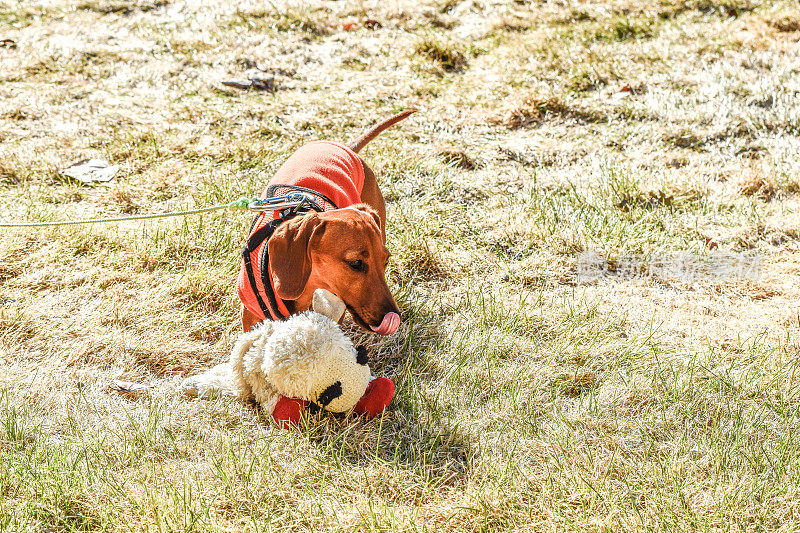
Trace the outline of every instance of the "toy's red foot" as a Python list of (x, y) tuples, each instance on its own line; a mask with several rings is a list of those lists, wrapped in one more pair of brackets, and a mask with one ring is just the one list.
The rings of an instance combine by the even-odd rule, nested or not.
[(309, 402), (303, 400), (281, 396), (276, 405), (272, 414), (273, 418), (278, 425), (283, 428), (287, 428), (299, 425), (300, 420)]
[(394, 383), (389, 379), (384, 377), (380, 377), (372, 380), (369, 384), (364, 394), (354, 407), (354, 412), (358, 414), (365, 414), (368, 418), (372, 418), (384, 411), (391, 401), (393, 397), (395, 389)]

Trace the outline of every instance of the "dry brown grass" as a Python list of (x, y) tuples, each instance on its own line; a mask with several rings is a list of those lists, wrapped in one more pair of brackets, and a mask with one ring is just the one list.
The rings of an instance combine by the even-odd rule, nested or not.
[(437, 152), (438, 157), (446, 164), (465, 170), (475, 170), (480, 165), (474, 159), (461, 150), (457, 149), (442, 149)]
[[(0, 530), (160, 530), (456, 531), (793, 530), (800, 519), (798, 321), (800, 290), (800, 123), (796, 2), (728, 0), (599, 1), (566, 3), (438, 1), (378, 3), (310, 1), (298, 3), (59, 0), (45, 2), (0, 2), (0, 43), (0, 76), (0, 219), (61, 219), (164, 211), (222, 203), (257, 191), (293, 149), (312, 139), (348, 140), (383, 116), (412, 106), (421, 112), (380, 137), (364, 151), (387, 196), (391, 285), (406, 315), (399, 334), (381, 339), (347, 324), (349, 334), (369, 347), (375, 371), (396, 380), (398, 395), (386, 416), (373, 422), (318, 416), (299, 432), (275, 429), (253, 407), (224, 399), (205, 402), (176, 396), (179, 380), (225, 358), (239, 328), (233, 282), (248, 214), (225, 212), (182, 220), (0, 232)], [(712, 252), (755, 254), (764, 259), (757, 279), (646, 273), (651, 256), (708, 258)], [(110, 184), (83, 185), (61, 178), (56, 170), (88, 156), (104, 158), (122, 168)], [(254, 67), (276, 75), (274, 92), (232, 90), (219, 84)], [(608, 275), (585, 285), (580, 280), (580, 255), (598, 252), (609, 267)], [(143, 383), (148, 391), (132, 396), (108, 388), (113, 379)]]
[(777, 30), (783, 32), (795, 32), (800, 31), (800, 16), (796, 14), (788, 14), (781, 16), (777, 16), (769, 20), (768, 23)]
[(500, 116), (493, 118), (492, 122), (496, 124), (502, 124), (511, 129), (516, 129), (539, 124), (548, 119), (574, 119), (585, 122), (595, 122), (603, 120), (605, 116), (600, 112), (593, 110), (587, 110), (564, 103), (561, 99), (552, 97), (548, 98), (539, 98), (526, 96), (519, 102), (503, 112)]
[(417, 54), (427, 58), (439, 65), (445, 72), (454, 72), (463, 69), (467, 64), (467, 60), (465, 55), (456, 44), (444, 42), (434, 39), (424, 39), (418, 43), (414, 51)]

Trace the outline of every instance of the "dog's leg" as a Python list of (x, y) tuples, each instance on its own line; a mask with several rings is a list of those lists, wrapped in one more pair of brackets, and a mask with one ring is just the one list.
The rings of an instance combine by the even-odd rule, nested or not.
[(230, 363), (222, 363), (203, 373), (195, 376), (190, 377), (184, 380), (179, 387), (180, 391), (186, 396), (207, 399), (217, 396), (230, 396), (234, 397), (238, 395), (233, 379)]
[(249, 332), (254, 326), (260, 322), (259, 318), (254, 314), (247, 309), (244, 305), (241, 305), (241, 309), (240, 313), (243, 332)]

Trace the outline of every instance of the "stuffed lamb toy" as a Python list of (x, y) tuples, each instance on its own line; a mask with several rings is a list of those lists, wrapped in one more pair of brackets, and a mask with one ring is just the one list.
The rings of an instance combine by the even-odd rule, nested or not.
[(299, 422), (305, 408), (312, 404), (329, 411), (339, 413), (350, 411), (374, 416), (385, 409), (394, 394), (394, 384), (386, 378), (371, 378), (366, 350), (361, 346), (356, 349), (338, 325), (345, 311), (345, 304), (335, 295), (323, 289), (314, 292), (312, 309), (282, 321), (265, 321), (240, 336), (231, 353), (230, 361), (219, 365), (202, 374), (188, 378), (179, 386), (185, 395), (206, 398), (219, 394), (235, 396), (244, 401), (256, 401), (267, 415), (271, 415), (278, 424), (285, 427)]

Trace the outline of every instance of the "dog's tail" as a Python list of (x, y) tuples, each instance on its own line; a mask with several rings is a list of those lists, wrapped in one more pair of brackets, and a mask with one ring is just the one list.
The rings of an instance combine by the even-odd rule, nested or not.
[(353, 151), (357, 153), (372, 140), (385, 130), (416, 112), (418, 110), (406, 110), (389, 118), (374, 126), (348, 145)]

